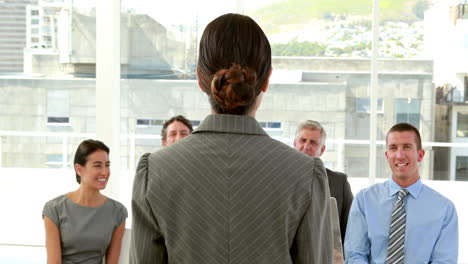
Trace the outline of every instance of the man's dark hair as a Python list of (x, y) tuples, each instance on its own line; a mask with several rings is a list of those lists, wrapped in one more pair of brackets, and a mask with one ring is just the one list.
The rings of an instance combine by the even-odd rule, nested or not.
[(423, 149), (422, 148), (422, 143), (420, 134), (417, 128), (412, 125), (408, 123), (399, 123), (395, 125), (388, 131), (388, 132), (386, 136), (386, 144), (388, 144), (388, 135), (393, 132), (400, 132), (411, 131), (415, 133), (416, 137), (416, 142), (417, 150)]
[(182, 123), (187, 127), (189, 128), (189, 132), (192, 133), (193, 131), (192, 123), (182, 115), (177, 115), (166, 121), (163, 125), (163, 127), (161, 131), (161, 136), (162, 140), (166, 140), (167, 138), (167, 127), (171, 124), (176, 121), (178, 121)]

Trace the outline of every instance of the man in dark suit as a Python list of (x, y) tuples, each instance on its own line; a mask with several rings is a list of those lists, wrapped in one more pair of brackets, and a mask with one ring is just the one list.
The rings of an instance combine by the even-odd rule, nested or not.
[[(318, 121), (307, 120), (300, 124), (296, 132), (296, 136), (294, 142), (294, 147), (298, 150), (312, 157), (320, 157), (324, 152), (326, 148), (325, 142), (326, 138), (326, 132)], [(326, 171), (328, 176), (328, 180), (330, 191), (330, 195), (336, 199), (339, 217), (342, 242), (343, 244), (345, 235), (349, 212), (353, 199), (353, 195), (349, 183), (348, 183), (346, 174), (329, 170), (327, 167)]]

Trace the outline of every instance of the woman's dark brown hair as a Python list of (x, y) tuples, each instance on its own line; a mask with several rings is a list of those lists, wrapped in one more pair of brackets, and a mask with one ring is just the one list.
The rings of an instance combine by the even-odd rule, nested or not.
[(215, 112), (221, 114), (232, 114), (245, 115), (255, 102), (255, 100), (268, 80), (271, 67), (271, 49), (267, 37), (257, 23), (250, 17), (238, 14), (225, 14), (210, 22), (203, 33), (200, 43), (200, 49), (197, 67), (197, 73), (199, 81), (201, 87), (209, 97), (210, 103)]
[[(81, 142), (77, 149), (77, 150), (74, 157), (74, 165), (79, 164), (82, 166), (85, 166), (89, 156), (93, 153), (99, 150), (104, 150), (108, 155), (110, 151), (108, 147), (102, 142), (97, 140), (89, 139), (82, 142)], [(76, 180), (80, 185), (81, 181), (81, 177), (75, 171), (76, 176)]]

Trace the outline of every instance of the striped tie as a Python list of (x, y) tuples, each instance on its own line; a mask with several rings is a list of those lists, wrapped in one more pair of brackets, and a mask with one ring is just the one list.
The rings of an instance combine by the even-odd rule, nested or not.
[(386, 263), (389, 264), (397, 264), (404, 263), (404, 244), (405, 238), (406, 216), (404, 198), (408, 193), (407, 189), (402, 189), (398, 192), (398, 196), (393, 208), (392, 217), (389, 235), (389, 239)]

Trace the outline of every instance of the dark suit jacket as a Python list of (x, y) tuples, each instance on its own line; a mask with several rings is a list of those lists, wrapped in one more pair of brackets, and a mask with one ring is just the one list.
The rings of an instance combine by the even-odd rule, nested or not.
[(332, 263), (332, 240), (328, 183), (324, 167), (320, 159), (313, 159), (268, 136), (254, 118), (246, 116), (224, 115), (210, 115), (204, 120), (193, 134), (174, 144), (150, 155), (144, 155), (140, 160), (134, 182), (132, 202), (133, 215), (130, 262), (134, 264), (155, 263), (211, 263), (215, 264), (234, 263), (263, 263), (267, 264), (282, 263)]
[(353, 200), (353, 196), (346, 174), (326, 169), (329, 185), (331, 197), (334, 197), (337, 201), (337, 205), (339, 217), (341, 235), (342, 239), (342, 244), (344, 241), (349, 212)]

